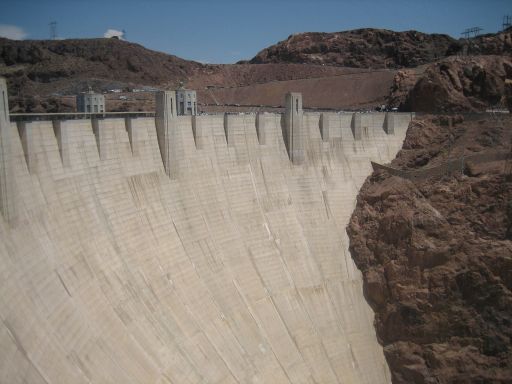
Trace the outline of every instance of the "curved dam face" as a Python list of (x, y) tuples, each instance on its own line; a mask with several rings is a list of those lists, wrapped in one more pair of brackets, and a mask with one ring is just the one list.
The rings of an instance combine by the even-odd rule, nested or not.
[(385, 133), (385, 114), (343, 115), (301, 114), (301, 148), (303, 157), (298, 165), (290, 161), (280, 114), (177, 117), (162, 132), (154, 118), (51, 121), (2, 124), (0, 255), (0, 383), (390, 383), (387, 365), (373, 327), (373, 315), (362, 294), (362, 279), (349, 254), (346, 230), (359, 188), (371, 171), (370, 161), (389, 162), (401, 147), (411, 115), (394, 114), (394, 133)]

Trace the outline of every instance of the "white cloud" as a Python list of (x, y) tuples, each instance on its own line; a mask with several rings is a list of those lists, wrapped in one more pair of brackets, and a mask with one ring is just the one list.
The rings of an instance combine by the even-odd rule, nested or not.
[(113, 29), (109, 29), (104, 33), (104, 37), (107, 38), (111, 38), (116, 37), (121, 40), (125, 39), (124, 38), (124, 34), (123, 31), (121, 31)]
[(3, 37), (15, 40), (21, 40), (28, 36), (28, 32), (27, 34), (22, 28), (12, 25), (10, 25), (0, 24), (0, 37)]

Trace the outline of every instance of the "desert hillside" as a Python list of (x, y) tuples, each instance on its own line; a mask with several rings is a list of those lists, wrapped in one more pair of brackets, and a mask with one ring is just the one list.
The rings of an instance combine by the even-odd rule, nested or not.
[(140, 45), (114, 39), (101, 39), (22, 41), (0, 39), (0, 74), (8, 79), (11, 112), (66, 112), (75, 110), (74, 95), (85, 90), (90, 86), (97, 91), (106, 92), (111, 89), (122, 89), (126, 94), (107, 95), (107, 111), (153, 110), (154, 95), (150, 92), (130, 93), (133, 89), (150, 91), (156, 89), (173, 89), (182, 84), (199, 92), (199, 104), (202, 111), (251, 110), (280, 106), (284, 92), (295, 91), (304, 93), (305, 107), (319, 109), (372, 110), (383, 104), (405, 111), (434, 112), (465, 112), (483, 111), (492, 106), (506, 104), (505, 83), (512, 80), (510, 55), (512, 51), (511, 32), (485, 35), (466, 41), (439, 34), (425, 34), (417, 31), (399, 32), (375, 29), (362, 29), (351, 31), (332, 33), (307, 33), (291, 36), (285, 41), (265, 49), (249, 62), (230, 65), (202, 64), (145, 48)]
[[(351, 103), (352, 97), (344, 97), (344, 78), (349, 82), (360, 77), (361, 70), (329, 66), (292, 64), (286, 63), (258, 65), (206, 65), (147, 49), (137, 44), (113, 39), (92, 39), (48, 41), (19, 41), (0, 39), (0, 75), (7, 77), (12, 112), (58, 112), (75, 110), (72, 96), (91, 87), (97, 91), (143, 89), (174, 89), (181, 83), (188, 87), (202, 92), (199, 103), (216, 105), (219, 99), (223, 104), (246, 104), (254, 102), (263, 83), (281, 90), (290, 81), (299, 82), (299, 89), (311, 89), (311, 79), (323, 79), (324, 84), (335, 93), (336, 109)], [(120, 103), (111, 97), (107, 97), (107, 110), (151, 110), (154, 97), (152, 93), (142, 94), (127, 96), (128, 101)], [(377, 72), (377, 85), (368, 87), (381, 88), (385, 82), (385, 92), (380, 91), (376, 97), (382, 103), (392, 82), (389, 73), (379, 77)], [(231, 97), (226, 96), (226, 89), (241, 88), (250, 90), (247, 97), (233, 101)], [(273, 96), (262, 94), (264, 101), (257, 104), (275, 105)], [(322, 101), (312, 97), (310, 106), (323, 107)], [(369, 96), (362, 96), (363, 105), (368, 105)], [(333, 77), (335, 84), (325, 80)], [(280, 93), (278, 99), (280, 104), (282, 97)], [(267, 96), (273, 101), (266, 101)], [(221, 94), (212, 97), (216, 92)], [(356, 102), (355, 107), (361, 106)]]
[(17, 41), (0, 38), (0, 64), (1, 72), (8, 78), (10, 86), (14, 92), (19, 91), (25, 92), (32, 90), (46, 92), (76, 92), (75, 86), (76, 81), (71, 84), (63, 84), (62, 80), (73, 80), (92, 81), (93, 85), (102, 80), (107, 80), (111, 82), (146, 84), (150, 85), (165, 82), (177, 82), (190, 76), (201, 64), (179, 58), (175, 56), (146, 49), (140, 45), (115, 39), (94, 39), (48, 40), (32, 41), (34, 40)]

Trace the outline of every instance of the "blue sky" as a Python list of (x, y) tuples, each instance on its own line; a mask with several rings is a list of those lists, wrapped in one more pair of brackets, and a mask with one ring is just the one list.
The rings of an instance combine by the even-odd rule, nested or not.
[(331, 32), (366, 27), (386, 28), (399, 31), (413, 29), (425, 32), (447, 33), (457, 38), (465, 28), (476, 26), (484, 28), (484, 32), (495, 32), (501, 27), (502, 17), (506, 14), (512, 15), (512, 2), (508, 0), (431, 0), (427, 1), (403, 0), (316, 0), (147, 0), (0, 0), (0, 35), (10, 35), (28, 39), (45, 39), (49, 37), (49, 23), (56, 20), (58, 36), (64, 38), (83, 38), (102, 37), (107, 29), (126, 30), (128, 40), (141, 44), (149, 48), (173, 54), (188, 59), (212, 63), (230, 63), (253, 57), (259, 50), (286, 38), (290, 34), (309, 31)]

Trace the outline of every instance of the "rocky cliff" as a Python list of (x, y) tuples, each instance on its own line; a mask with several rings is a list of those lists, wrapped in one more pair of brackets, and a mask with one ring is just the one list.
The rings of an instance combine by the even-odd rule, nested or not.
[[(349, 229), (352, 256), (363, 273), (365, 294), (375, 313), (375, 325), (395, 383), (510, 383), (512, 372), (512, 197), (511, 160), (482, 164), (467, 163), (464, 174), (426, 180), (412, 181), (390, 176), (383, 172), (374, 173), (362, 187)], [(416, 169), (441, 163), (448, 158), (474, 152), (487, 153), (510, 149), (512, 126), (512, 119), (463, 121), (462, 117), (440, 117), (412, 122), (402, 150), (392, 164), (396, 167)]]

